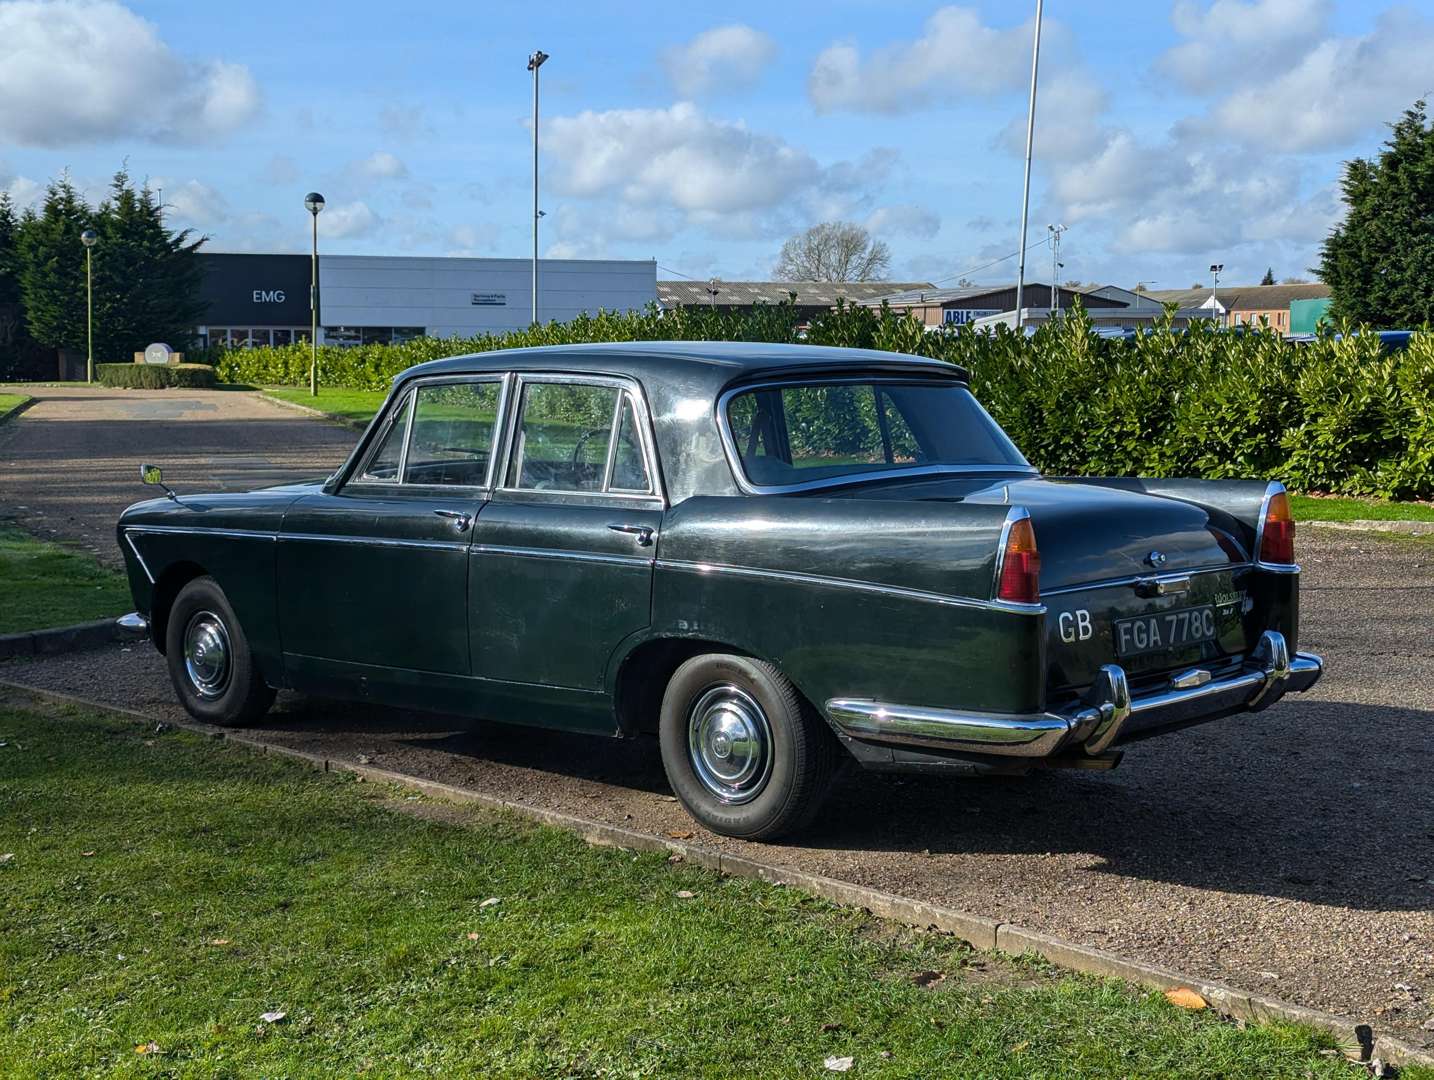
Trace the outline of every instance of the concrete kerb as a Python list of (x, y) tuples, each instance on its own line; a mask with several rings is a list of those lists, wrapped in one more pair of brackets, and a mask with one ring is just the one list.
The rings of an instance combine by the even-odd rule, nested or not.
[(974, 948), (1016, 955), (1033, 955), (1062, 968), (1100, 977), (1112, 977), (1157, 990), (1185, 987), (1196, 991), (1221, 1015), (1252, 1022), (1287, 1021), (1331, 1033), (1347, 1056), (1364, 1062), (1377, 1058), (1388, 1064), (1434, 1066), (1434, 1053), (1387, 1036), (1377, 1036), (1368, 1024), (1064, 940), (1023, 927), (817, 875), (595, 821), (377, 767), (328, 758), (239, 735), (203, 723), (162, 720), (154, 716), (73, 695), (0, 679), (0, 688), (151, 722), (162, 722), (268, 754), (290, 758), (322, 771), (346, 771), (362, 781), (388, 784), (441, 799), (517, 815), (528, 820), (573, 832), (590, 844), (642, 851), (665, 851), (685, 861), (729, 876), (750, 878), (799, 889), (838, 905), (864, 908), (879, 917), (920, 928), (934, 928), (958, 936)]
[(143, 640), (144, 633), (126, 630), (119, 626), (114, 617), (67, 626), (0, 635), (0, 659), (39, 654), (54, 654), (92, 648), (113, 642)]
[(271, 394), (261, 389), (258, 394), (263, 400), (294, 411), (300, 412), (313, 418), (320, 419), (359, 431), (366, 430), (369, 421), (361, 421), (312, 407), (289, 401)]
[(0, 411), (0, 424), (16, 417), (35, 403), (37, 399), (31, 396), (22, 396), (23, 399), (16, 404), (7, 409)]

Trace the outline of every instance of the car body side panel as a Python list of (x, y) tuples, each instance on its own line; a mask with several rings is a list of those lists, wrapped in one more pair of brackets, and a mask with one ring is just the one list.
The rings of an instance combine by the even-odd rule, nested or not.
[(1005, 515), (1004, 508), (887, 503), (876, 517), (863, 503), (771, 496), (727, 499), (696, 498), (671, 510), (660, 543), (654, 594), (653, 635), (718, 641), (768, 660), (784, 670), (818, 708), (831, 697), (848, 696), (925, 705), (958, 703), (969, 709), (1019, 712), (1040, 709), (1044, 695), (1044, 618), (1040, 613), (1004, 611), (990, 602), (995, 559)]

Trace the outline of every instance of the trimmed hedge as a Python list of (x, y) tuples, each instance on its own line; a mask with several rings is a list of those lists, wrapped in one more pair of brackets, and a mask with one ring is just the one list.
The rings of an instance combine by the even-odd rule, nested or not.
[(214, 388), (217, 384), (215, 369), (209, 365), (188, 363), (163, 365), (136, 363), (102, 363), (96, 365), (96, 378), (104, 386), (118, 388), (151, 389), (178, 388)]
[[(700, 308), (593, 315), (504, 335), (461, 339), (420, 339), (399, 345), (319, 348), (322, 383), (382, 391), (401, 370), (428, 359), (502, 348), (622, 340), (735, 340), (792, 342), (882, 349), (943, 359), (969, 368), (974, 392), (1032, 462), (1050, 474), (1280, 478), (1295, 489), (1405, 499), (1434, 497), (1434, 331), (1418, 332), (1407, 350), (1386, 354), (1373, 333), (1326, 334), (1311, 343), (1291, 344), (1269, 330), (1229, 331), (1202, 324), (1178, 332), (1164, 322), (1130, 340), (1101, 338), (1079, 308), (1028, 338), (1003, 328), (990, 335), (964, 327), (927, 331), (915, 320), (884, 309), (840, 307), (803, 325), (789, 304), (734, 315)], [(224, 381), (299, 385), (307, 383), (310, 353), (307, 345), (225, 351), (216, 368)]]

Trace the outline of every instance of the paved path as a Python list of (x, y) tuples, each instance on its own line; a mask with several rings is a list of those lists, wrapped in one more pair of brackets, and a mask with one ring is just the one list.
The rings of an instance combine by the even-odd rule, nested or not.
[(17, 417), (0, 425), (0, 511), (39, 535), (57, 535), (87, 547), (106, 563), (119, 567), (122, 562), (114, 540), (114, 523), (125, 506), (155, 494), (138, 483), (138, 467), (143, 461), (161, 464), (167, 483), (179, 490), (242, 490), (327, 474), (345, 459), (358, 433), (267, 402), (254, 392), (189, 390), (141, 391), (79, 386), (24, 388), (37, 401)]
[[(1434, 544), (1303, 529), (1300, 545), (1304, 568), (1304, 647), (1326, 653), (1331, 669), (1321, 685), (1262, 714), (1237, 717), (1136, 745), (1113, 773), (1045, 773), (1018, 780), (956, 781), (847, 772), (814, 831), (789, 845), (763, 849), (763, 856), (816, 872), (982, 914), (1359, 1019), (1417, 1043), (1434, 1038), (1434, 937)], [(44, 400), (0, 431), (0, 512), (16, 510), (30, 525), (89, 542), (113, 559), (112, 527), (119, 509), (145, 493), (134, 477), (139, 460), (158, 460), (180, 488), (245, 487), (328, 471), (343, 458), (355, 435), (236, 392), (134, 392), (67, 389), (39, 391)], [(692, 834), (700, 844), (740, 854), (751, 846), (703, 833), (673, 802), (653, 746), (308, 700), (287, 693), (256, 737), (479, 789), (494, 795), (657, 833)], [(148, 646), (110, 647), (97, 652), (0, 663), (0, 676), (165, 715), (177, 710), (160, 658)]]

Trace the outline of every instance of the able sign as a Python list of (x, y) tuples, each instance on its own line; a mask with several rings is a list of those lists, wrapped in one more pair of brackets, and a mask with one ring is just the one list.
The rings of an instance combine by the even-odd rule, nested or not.
[(171, 362), (173, 351), (166, 343), (152, 343), (146, 347), (143, 354), (145, 363), (150, 364), (167, 364)]

